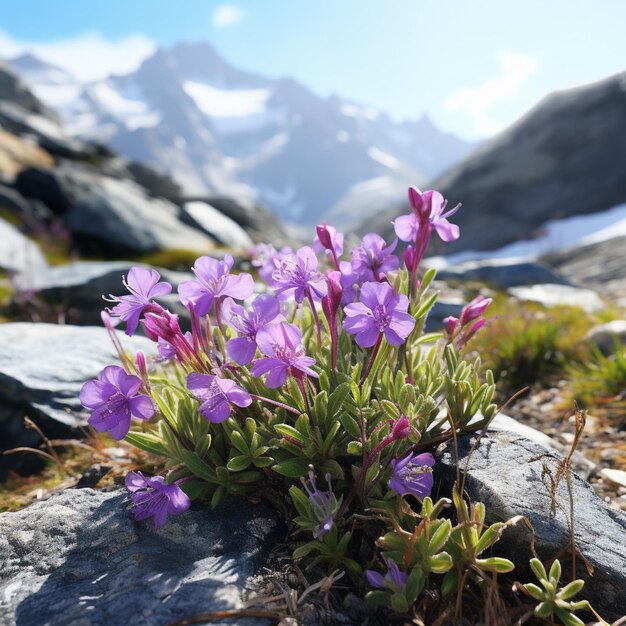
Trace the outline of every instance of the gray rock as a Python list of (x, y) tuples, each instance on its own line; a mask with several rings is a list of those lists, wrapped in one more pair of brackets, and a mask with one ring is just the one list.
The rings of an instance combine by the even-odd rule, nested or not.
[(622, 346), (626, 345), (626, 320), (613, 320), (604, 324), (594, 327), (588, 334), (587, 339), (595, 344), (604, 355), (612, 353), (615, 349), (616, 344)]
[(277, 248), (290, 242), (290, 236), (274, 213), (264, 206), (245, 198), (234, 198), (223, 196), (201, 196), (197, 197), (186, 197), (180, 203), (201, 202), (208, 204), (225, 216), (243, 228), (255, 242), (271, 243)]
[[(34, 420), (50, 438), (70, 435), (86, 422), (77, 412), (81, 410), (79, 394), (84, 382), (95, 377), (107, 365), (118, 362), (116, 353), (105, 328), (64, 326), (48, 324), (9, 323), (0, 325), (0, 440), (3, 450), (19, 446), (38, 446), (41, 440), (33, 431), (24, 429), (23, 417), (27, 416)], [(10, 467), (25, 471), (32, 465), (32, 455), (0, 456), (0, 475)], [(135, 351), (141, 350), (148, 354), (154, 353), (154, 344), (145, 338), (137, 337), (130, 339), (119, 333), (124, 346)]]
[[(66, 312), (66, 319), (68, 323), (85, 325), (90, 324), (97, 325), (101, 324), (100, 312), (107, 306), (113, 306), (103, 300), (102, 296), (115, 295), (123, 295), (127, 293), (122, 284), (122, 277), (127, 275), (132, 266), (149, 267), (144, 265), (127, 261), (107, 261), (95, 262), (81, 261), (63, 265), (48, 267), (41, 271), (24, 273), (16, 278), (16, 284), (20, 289), (37, 291), (38, 295), (50, 303), (63, 306)], [(182, 306), (172, 306), (179, 302), (176, 293), (177, 287), (182, 282), (193, 278), (192, 273), (178, 272), (161, 268), (153, 268), (160, 272), (162, 279), (172, 284), (174, 296), (156, 299), (164, 306), (172, 311), (181, 314)]]
[(606, 297), (616, 300), (622, 299), (621, 306), (626, 305), (626, 263), (624, 263), (624, 250), (626, 246), (626, 236), (613, 238), (552, 253), (543, 257), (542, 261), (549, 265), (565, 276), (574, 284), (594, 289)]
[(29, 135), (35, 138), (38, 145), (52, 155), (79, 160), (97, 157), (101, 151), (101, 147), (66, 135), (60, 124), (49, 118), (26, 110), (14, 102), (6, 101), (0, 101), (0, 123), (6, 130), (19, 136)]
[(38, 271), (47, 265), (46, 261), (39, 247), (36, 243), (25, 236), (13, 225), (1, 218), (0, 219), (0, 262), (0, 268), (19, 272), (29, 270), (33, 270)]
[[(430, 183), (427, 187), (438, 190), (454, 205), (460, 201), (464, 206), (451, 220), (460, 225), (461, 235), (459, 241), (439, 246), (446, 254), (462, 250), (485, 250), (496, 249), (515, 241), (533, 238), (547, 221), (571, 216), (604, 211), (626, 202), (626, 180), (616, 163), (626, 163), (626, 73), (622, 72), (599, 82), (551, 94), (514, 124), (477, 148), (464, 160)], [(383, 212), (377, 217), (374, 230), (384, 236), (391, 234), (389, 222), (399, 215), (410, 211), (406, 203), (390, 212)]]
[(560, 306), (569, 306), (578, 307), (587, 312), (597, 312), (602, 310), (606, 307), (602, 300), (596, 292), (590, 289), (586, 289), (560, 284), (538, 284), (528, 287), (515, 287), (508, 289), (508, 293), (519, 299), (519, 300), (537, 302), (547, 307)]
[(81, 200), (71, 208), (65, 217), (66, 224), (78, 242), (82, 241), (84, 247), (100, 246), (104, 249), (115, 249), (138, 253), (145, 253), (158, 250), (175, 249), (206, 251), (213, 247), (211, 240), (202, 233), (184, 224), (179, 218), (179, 207), (164, 199), (150, 198), (140, 186), (131, 181), (116, 180), (106, 177), (98, 177), (97, 186), (91, 188), (89, 195)]
[(464, 282), (471, 281), (484, 282), (497, 289), (506, 289), (512, 287), (546, 283), (568, 285), (569, 283), (566, 278), (562, 276), (545, 264), (525, 261), (517, 262), (506, 259), (492, 259), (488, 260), (464, 263), (447, 267), (437, 272), (437, 279), (446, 281), (457, 280)]
[[(569, 529), (566, 513), (569, 509), (566, 481), (562, 479), (557, 491), (557, 507), (555, 516), (551, 515), (550, 483), (547, 477), (542, 478), (544, 467), (549, 467), (554, 474), (561, 457), (556, 453), (513, 433), (499, 432), (484, 437), (472, 455), (465, 486), (470, 499), (486, 503), (487, 523), (506, 520), (518, 515), (524, 515), (531, 523), (535, 532), (535, 545), (540, 557), (545, 560), (552, 558), (569, 545)], [(606, 619), (616, 619), (626, 613), (626, 554), (623, 548), (626, 529), (626, 516), (623, 512), (612, 509), (599, 499), (589, 484), (572, 472), (572, 482), (575, 517), (574, 533), (578, 550), (595, 570), (592, 578), (588, 577), (579, 558), (577, 574), (587, 581), (582, 597), (586, 597)], [(524, 524), (520, 523), (506, 530), (501, 541), (496, 545), (495, 554), (511, 554), (516, 565), (516, 580), (530, 582), (527, 565), (530, 557), (530, 534)], [(450, 485), (456, 477), (456, 463), (453, 443), (449, 442), (438, 448), (438, 477)], [(474, 439), (464, 435), (458, 439), (460, 466), (464, 466)], [(566, 572), (570, 560), (560, 553), (560, 560)]]
[[(264, 506), (252, 506), (243, 502), (213, 511), (193, 510), (173, 518), (159, 531), (154, 530), (151, 523), (134, 523), (124, 491), (101, 492), (90, 489), (70, 489), (43, 502), (37, 502), (21, 512), (0, 514), (0, 622), (8, 626), (116, 626), (128, 624), (139, 626), (160, 626), (204, 612), (240, 608), (247, 578), (254, 573), (277, 534), (277, 515)], [(263, 621), (244, 620), (235, 622), (243, 624), (268, 623)], [(234, 624), (232, 620), (210, 624)]]
[(184, 206), (184, 210), (194, 223), (202, 230), (220, 243), (227, 246), (235, 248), (251, 248), (254, 244), (251, 238), (241, 226), (231, 219), (206, 202), (198, 201), (187, 202)]
[(126, 168), (133, 180), (148, 191), (151, 196), (156, 197), (162, 197), (171, 200), (178, 198), (181, 194), (181, 188), (173, 179), (164, 172), (159, 169), (149, 166), (144, 163), (131, 162), (126, 165)]
[(463, 307), (467, 303), (456, 299), (447, 300), (441, 299), (435, 303), (428, 316), (425, 325), (425, 330), (428, 332), (434, 332), (442, 330), (443, 326), (443, 321), (446, 317), (453, 316), (458, 317)]

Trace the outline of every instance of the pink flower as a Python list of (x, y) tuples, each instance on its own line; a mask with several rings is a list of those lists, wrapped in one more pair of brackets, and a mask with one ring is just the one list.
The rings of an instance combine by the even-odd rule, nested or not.
[(216, 300), (219, 304), (220, 298), (227, 296), (242, 300), (250, 296), (254, 291), (254, 282), (250, 274), (243, 273), (237, 276), (229, 274), (234, 262), (232, 255), (225, 254), (223, 262), (208, 256), (203, 256), (197, 259), (192, 269), (196, 276), (196, 280), (183, 282), (177, 289), (183, 303), (187, 306), (189, 302), (193, 303), (199, 316), (207, 315)]
[(297, 303), (301, 304), (306, 296), (311, 301), (314, 297), (319, 299), (326, 294), (326, 285), (323, 275), (317, 270), (318, 260), (313, 250), (309, 246), (301, 247), (294, 255), (288, 255), (277, 262), (277, 268), (272, 275), (272, 285), (279, 299), (285, 300), (293, 296)]
[(220, 423), (226, 420), (231, 412), (231, 404), (241, 407), (248, 407), (253, 402), (250, 394), (233, 380), (220, 378), (216, 376), (191, 372), (187, 378), (187, 387), (195, 397), (202, 401), (199, 411), (206, 419), (213, 423)]
[(408, 298), (402, 294), (397, 294), (388, 283), (367, 282), (362, 285), (360, 302), (347, 305), (344, 310), (346, 316), (343, 325), (345, 330), (350, 334), (356, 335), (356, 343), (362, 347), (370, 347), (376, 344), (382, 333), (391, 345), (401, 345), (407, 338), (415, 326), (415, 319), (407, 313), (409, 304)]
[(80, 401), (86, 408), (94, 410), (88, 421), (97, 432), (108, 432), (114, 439), (119, 440), (123, 439), (130, 429), (131, 415), (143, 419), (150, 419), (154, 413), (154, 408), (150, 399), (147, 395), (138, 393), (142, 383), (141, 379), (136, 376), (126, 373), (120, 366), (106, 366), (96, 379), (83, 384), (80, 394)]
[(282, 386), (286, 381), (288, 374), (300, 378), (306, 375), (318, 378), (318, 374), (310, 368), (315, 364), (315, 359), (306, 355), (306, 351), (302, 343), (302, 335), (300, 329), (294, 325), (286, 322), (282, 322), (268, 325), (257, 333), (256, 341), (259, 348), (266, 357), (254, 361), (251, 374), (256, 377), (269, 372), (266, 382), (267, 387), (274, 388)]
[(118, 303), (112, 309), (108, 310), (111, 316), (119, 318), (127, 323), (126, 334), (132, 336), (137, 328), (141, 314), (145, 309), (156, 311), (161, 310), (160, 306), (152, 302), (153, 298), (171, 293), (172, 287), (168, 282), (159, 282), (160, 274), (155, 270), (150, 270), (139, 267), (134, 267), (129, 271), (128, 279), (123, 278), (123, 284), (131, 295), (118, 296), (109, 295), (109, 301)]

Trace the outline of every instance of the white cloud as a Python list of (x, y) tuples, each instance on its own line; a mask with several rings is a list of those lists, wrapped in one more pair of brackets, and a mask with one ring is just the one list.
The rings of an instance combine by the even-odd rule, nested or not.
[(448, 111), (462, 113), (469, 117), (474, 126), (473, 131), (478, 135), (482, 136), (495, 134), (501, 130), (506, 124), (499, 119), (496, 113), (497, 105), (512, 100), (518, 95), (522, 84), (536, 69), (537, 65), (535, 59), (526, 54), (501, 51), (499, 55), (500, 67), (500, 73), (477, 87), (461, 89), (454, 92), (446, 99), (445, 106)]
[(0, 58), (11, 58), (24, 53), (29, 52), (42, 59), (67, 71), (81, 81), (99, 80), (115, 73), (123, 74), (135, 70), (143, 60), (152, 54), (156, 48), (155, 43), (143, 35), (132, 35), (116, 41), (107, 40), (97, 33), (87, 33), (71, 38), (48, 42), (23, 41), (15, 39), (0, 30)]
[(224, 4), (216, 8), (212, 15), (212, 22), (215, 27), (220, 28), (231, 26), (240, 22), (246, 17), (246, 12), (234, 5), (228, 4)]

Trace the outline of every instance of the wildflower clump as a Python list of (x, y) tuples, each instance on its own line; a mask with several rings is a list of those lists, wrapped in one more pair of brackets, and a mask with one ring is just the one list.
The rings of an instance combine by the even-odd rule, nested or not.
[[(493, 376), (481, 377), (480, 359), (467, 360), (466, 344), (483, 325), (490, 299), (476, 298), (457, 318), (449, 318), (439, 333), (424, 334), (424, 323), (438, 296), (432, 287), (435, 270), (421, 272), (420, 265), (433, 230), (446, 242), (459, 238), (459, 227), (447, 221), (460, 207), (445, 212), (446, 202), (438, 192), (409, 189), (411, 213), (396, 220), (394, 242), (369, 232), (346, 256), (344, 235), (325, 223), (318, 226), (313, 244), (296, 250), (259, 246), (252, 263), (258, 270), (258, 282), (250, 274), (233, 272), (233, 258), (200, 257), (192, 268), (196, 278), (178, 286), (179, 298), (188, 311), (189, 331), (183, 332), (179, 318), (154, 300), (172, 290), (156, 272), (135, 267), (124, 282), (131, 295), (108, 296), (114, 306), (102, 317), (119, 347), (110, 318), (120, 318), (131, 335), (142, 323), (145, 334), (157, 344), (159, 359), (152, 363), (120, 353), (124, 368), (111, 366), (82, 389), (81, 400), (92, 411), (91, 425), (165, 459), (166, 475), (148, 478), (132, 472), (126, 480), (137, 520), (153, 517), (158, 528), (168, 516), (182, 514), (194, 500), (215, 508), (224, 498), (261, 497), (274, 504), (292, 520), (293, 556), (312, 571), (344, 570), (369, 601), (400, 613), (426, 614), (446, 606), (456, 606), (470, 584), (477, 584), (472, 594), (484, 588), (484, 574), (511, 571), (510, 560), (479, 556), (497, 541), (506, 524), (484, 526), (484, 507), (465, 502), (461, 490), (433, 502), (430, 497), (438, 481), (435, 445), (458, 435), (484, 429), (495, 415)], [(409, 244), (401, 258), (395, 254), (400, 239)]]

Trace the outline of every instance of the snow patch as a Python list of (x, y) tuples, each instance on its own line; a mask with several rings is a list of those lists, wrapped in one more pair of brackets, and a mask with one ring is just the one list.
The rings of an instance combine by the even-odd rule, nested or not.
[(391, 169), (398, 169), (402, 167), (401, 162), (396, 158), (390, 154), (378, 148), (374, 147), (370, 147), (367, 152), (369, 157), (373, 160)]
[(372, 121), (376, 120), (379, 116), (379, 111), (372, 107), (360, 107), (356, 105), (348, 103), (341, 104), (340, 110), (342, 114), (348, 117), (353, 117), (357, 118), (360, 117)]

